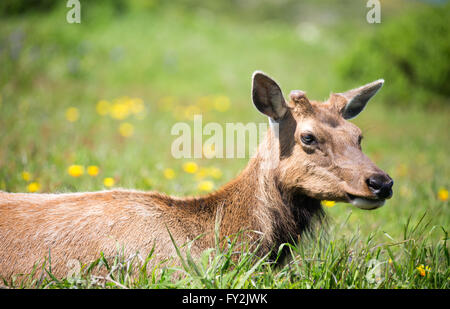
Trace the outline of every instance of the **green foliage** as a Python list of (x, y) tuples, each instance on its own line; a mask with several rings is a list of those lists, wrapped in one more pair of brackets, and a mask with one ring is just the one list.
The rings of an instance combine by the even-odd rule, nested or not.
[(405, 13), (401, 18), (382, 20), (381, 25), (374, 25), (375, 30), (365, 38), (358, 40), (355, 46), (351, 45), (350, 50), (338, 66), (341, 75), (352, 80), (370, 81), (380, 78), (385, 78), (387, 87), (380, 94), (391, 104), (406, 105), (417, 104), (426, 105), (437, 103), (448, 102), (450, 94), (450, 23), (450, 3), (448, 5), (423, 8)]
[(0, 16), (3, 15), (7, 16), (24, 14), (25, 13), (36, 11), (41, 12), (47, 12), (54, 8), (58, 1), (52, 0), (2, 0), (0, 3)]

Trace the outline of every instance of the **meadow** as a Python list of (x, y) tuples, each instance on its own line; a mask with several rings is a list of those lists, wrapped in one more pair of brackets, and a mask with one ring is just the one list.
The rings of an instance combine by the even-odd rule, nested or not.
[[(179, 121), (191, 123), (194, 114), (202, 114), (204, 122), (251, 122), (262, 123), (267, 120), (253, 107), (250, 96), (252, 71), (262, 70), (275, 78), (281, 85), (285, 94), (294, 89), (303, 89), (311, 99), (325, 100), (331, 92), (341, 92), (373, 81), (343, 79), (337, 66), (343, 56), (351, 52), (355, 42), (380, 29), (365, 22), (365, 7), (358, 8), (332, 23), (321, 21), (320, 15), (310, 16), (295, 22), (274, 18), (248, 18), (212, 9), (188, 9), (182, 6), (157, 6), (153, 8), (131, 8), (123, 12), (111, 5), (91, 5), (83, 12), (81, 24), (69, 24), (66, 20), (67, 7), (59, 6), (50, 11), (8, 16), (0, 18), (0, 190), (11, 192), (72, 192), (130, 188), (140, 190), (155, 190), (178, 196), (206, 194), (229, 181), (244, 168), (248, 159), (174, 159), (171, 153), (171, 127)], [(91, 276), (89, 265), (85, 265), (80, 276), (55, 279), (48, 268), (43, 277), (30, 279), (22, 283), (2, 282), (9, 287), (45, 288), (430, 288), (447, 289), (450, 285), (450, 259), (447, 242), (450, 217), (448, 198), (450, 168), (449, 97), (445, 95), (438, 104), (422, 105), (375, 96), (361, 115), (353, 120), (364, 132), (363, 151), (394, 179), (394, 196), (385, 206), (373, 211), (365, 211), (344, 203), (326, 203), (327, 223), (317, 227), (316, 234), (289, 248), (293, 258), (278, 267), (265, 257), (260, 259), (247, 250), (237, 262), (231, 259), (233, 244), (226, 250), (214, 248), (214, 259), (206, 252), (203, 259), (196, 261), (189, 256), (173, 257), (182, 260), (182, 278), (175, 276), (176, 270), (166, 266), (149, 270), (135, 257), (118, 257), (111, 266), (100, 254), (95, 264), (110, 269), (108, 279)], [(402, 12), (393, 4), (382, 23), (395, 20)], [(382, 92), (390, 87), (390, 80), (386, 79)]]

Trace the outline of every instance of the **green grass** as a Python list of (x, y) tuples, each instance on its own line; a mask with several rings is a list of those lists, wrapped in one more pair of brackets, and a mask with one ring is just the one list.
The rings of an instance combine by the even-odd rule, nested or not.
[[(201, 109), (204, 122), (266, 122), (252, 105), (250, 98), (251, 75), (254, 70), (263, 70), (279, 81), (286, 95), (292, 89), (303, 89), (311, 99), (325, 99), (331, 91), (339, 92), (370, 81), (345, 82), (340, 80), (334, 66), (339, 57), (351, 48), (352, 40), (368, 31), (376, 31), (361, 20), (357, 27), (341, 21), (331, 25), (318, 23), (319, 37), (311, 42), (302, 40), (296, 25), (273, 20), (264, 22), (246, 21), (232, 16), (167, 8), (149, 12), (133, 11), (117, 16), (107, 7), (91, 7), (80, 26), (65, 23), (65, 7), (43, 15), (2, 18), (0, 24), (0, 190), (25, 193), (30, 182), (40, 183), (40, 192), (69, 192), (102, 190), (104, 177), (114, 177), (116, 187), (163, 191), (175, 195), (200, 194), (195, 176), (184, 172), (181, 165), (187, 160), (174, 160), (170, 153), (170, 128), (178, 121), (191, 121), (183, 116), (185, 107), (199, 104), (200, 98), (211, 98)], [(137, 258), (119, 256), (111, 265), (99, 256), (97, 266), (107, 268), (111, 274), (108, 278), (97, 278), (88, 271), (78, 278), (55, 279), (49, 273), (43, 278), (24, 282), (25, 287), (48, 288), (78, 287), (83, 288), (344, 288), (449, 288), (449, 255), (446, 241), (450, 215), (448, 203), (437, 198), (440, 188), (449, 189), (449, 109), (446, 101), (439, 110), (420, 108), (395, 108), (375, 97), (363, 113), (354, 121), (364, 132), (363, 148), (366, 154), (394, 178), (394, 197), (377, 211), (363, 211), (342, 203), (326, 210), (330, 223), (317, 231), (317, 235), (291, 248), (293, 259), (277, 267), (267, 259), (259, 259), (247, 250), (237, 262), (231, 259), (232, 247), (224, 251), (214, 248), (215, 256), (206, 255), (198, 262), (185, 255), (182, 270), (165, 267), (149, 270), (142, 266)], [(145, 112), (119, 120), (95, 112), (98, 100), (113, 100), (125, 96), (143, 99)], [(218, 167), (222, 173), (221, 177), (207, 177), (217, 188), (236, 176), (248, 159), (194, 160), (201, 167)], [(100, 174), (95, 177), (84, 174), (77, 178), (71, 177), (66, 170), (72, 164), (100, 166)], [(224, 113), (214, 109), (212, 101), (218, 96), (227, 96), (232, 104)], [(122, 122), (132, 123), (135, 133), (129, 137), (122, 137), (117, 130)], [(76, 107), (81, 117), (73, 123), (66, 120), (65, 114), (68, 107)], [(175, 179), (167, 179), (162, 175), (165, 168), (175, 169)], [(422, 264), (431, 268), (423, 277), (417, 268)], [(24, 170), (32, 175), (28, 182), (21, 176)], [(376, 274), (374, 281), (367, 276), (372, 273)], [(168, 96), (176, 103), (170, 106)]]

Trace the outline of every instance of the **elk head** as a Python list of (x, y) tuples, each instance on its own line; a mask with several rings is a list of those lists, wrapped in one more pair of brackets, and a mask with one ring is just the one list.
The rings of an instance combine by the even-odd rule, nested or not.
[(280, 155), (276, 170), (276, 177), (280, 187), (286, 190), (296, 190), (308, 196), (316, 199), (348, 202), (362, 209), (374, 209), (384, 205), (385, 199), (389, 199), (392, 195), (393, 180), (373, 163), (362, 151), (361, 145), (362, 135), (361, 130), (355, 125), (348, 121), (356, 116), (363, 110), (370, 99), (381, 87), (384, 81), (380, 79), (364, 86), (341, 93), (333, 93), (326, 102), (309, 101), (304, 92), (296, 89), (290, 93), (289, 100), (285, 100), (282, 91), (276, 82), (262, 72), (258, 71), (253, 74), (252, 99), (257, 109), (268, 117), (271, 124), (276, 124), (278, 132), (272, 138), (278, 139), (277, 149), (270, 149)]

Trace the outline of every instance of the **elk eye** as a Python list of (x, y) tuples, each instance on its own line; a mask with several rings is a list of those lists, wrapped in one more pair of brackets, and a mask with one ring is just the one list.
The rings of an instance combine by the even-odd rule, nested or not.
[(315, 139), (314, 135), (307, 133), (308, 134), (303, 134), (301, 135), (301, 139), (302, 143), (303, 143), (307, 145), (309, 145), (313, 144), (316, 140), (316, 137)]

